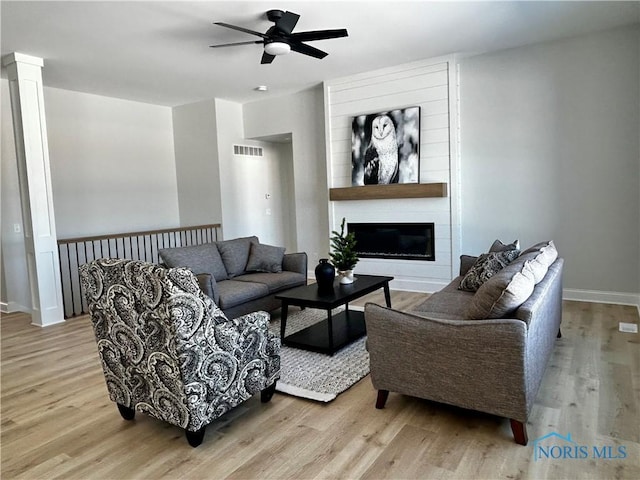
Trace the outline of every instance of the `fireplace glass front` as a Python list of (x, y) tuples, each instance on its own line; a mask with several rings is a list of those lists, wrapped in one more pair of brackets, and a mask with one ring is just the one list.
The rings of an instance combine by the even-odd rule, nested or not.
[(378, 258), (435, 261), (434, 238), (434, 223), (348, 223), (347, 230), (354, 233), (356, 241), (356, 248), (358, 256), (362, 258)]

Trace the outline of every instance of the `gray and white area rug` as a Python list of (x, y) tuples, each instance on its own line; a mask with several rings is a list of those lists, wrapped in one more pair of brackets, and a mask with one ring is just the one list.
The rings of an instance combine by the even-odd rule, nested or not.
[[(278, 392), (322, 402), (330, 402), (369, 373), (369, 355), (365, 347), (366, 337), (364, 337), (343, 348), (332, 356), (284, 346), (281, 350), (281, 377), (276, 386)], [(308, 308), (304, 310), (290, 312), (287, 321), (287, 335), (327, 318), (327, 311)], [(274, 319), (270, 325), (270, 330), (279, 335), (280, 329), (280, 319)], [(334, 310), (334, 313), (340, 312), (341, 308)]]

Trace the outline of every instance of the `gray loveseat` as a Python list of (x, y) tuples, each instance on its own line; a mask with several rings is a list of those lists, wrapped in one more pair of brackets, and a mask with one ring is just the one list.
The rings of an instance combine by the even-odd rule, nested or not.
[(307, 253), (297, 253), (285, 254), (285, 248), (261, 244), (256, 236), (221, 241), (194, 246), (163, 249), (159, 251), (162, 262), (169, 267), (188, 267), (197, 277), (201, 288), (223, 311), (227, 317), (234, 318), (257, 310), (271, 311), (280, 307), (280, 302), (274, 298), (277, 293), (307, 283)]
[(559, 258), (553, 242), (544, 242), (528, 249), (484, 280), (475, 292), (459, 290), (460, 284), (478, 274), (470, 269), (493, 255), (493, 261), (501, 255), (491, 251), (484, 256), (463, 258), (460, 275), (441, 291), (433, 294), (413, 312), (402, 312), (370, 303), (364, 307), (373, 386), (378, 390), (377, 408), (383, 408), (391, 391), (509, 418), (515, 441), (527, 445), (526, 423), (560, 330), (562, 310), (562, 283), (563, 259)]

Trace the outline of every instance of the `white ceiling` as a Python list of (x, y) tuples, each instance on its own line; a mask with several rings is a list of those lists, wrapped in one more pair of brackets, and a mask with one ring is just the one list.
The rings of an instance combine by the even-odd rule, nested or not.
[[(44, 83), (48, 86), (162, 105), (174, 106), (216, 97), (243, 103), (302, 90), (325, 80), (393, 65), (455, 53), (464, 55), (498, 50), (577, 35), (640, 22), (640, 2), (521, 2), (333, 1), (227, 1), (51, 2), (18, 2), (1, 0), (1, 55), (16, 52), (45, 58)], [(250, 45), (217, 49), (208, 48), (212, 44), (253, 40), (259, 38), (211, 24), (220, 21), (264, 32), (272, 25), (264, 13), (273, 7), (302, 15), (294, 31), (347, 28), (350, 37), (310, 43), (330, 54), (321, 60), (294, 53), (278, 58), (270, 65), (260, 65), (262, 45)], [(257, 85), (269, 85), (268, 93), (253, 91)]]

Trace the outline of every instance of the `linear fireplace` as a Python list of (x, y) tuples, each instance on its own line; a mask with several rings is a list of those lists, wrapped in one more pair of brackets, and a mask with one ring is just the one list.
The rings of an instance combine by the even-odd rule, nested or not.
[(377, 258), (435, 261), (434, 234), (434, 223), (348, 223), (347, 228), (348, 232), (354, 233), (356, 240), (356, 248), (358, 256), (362, 258)]

